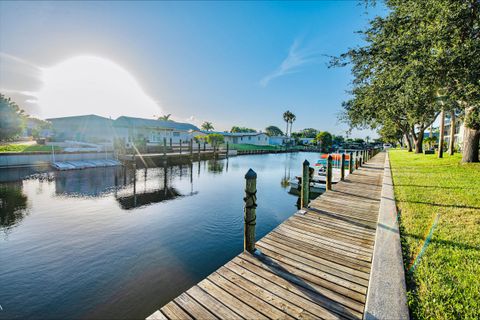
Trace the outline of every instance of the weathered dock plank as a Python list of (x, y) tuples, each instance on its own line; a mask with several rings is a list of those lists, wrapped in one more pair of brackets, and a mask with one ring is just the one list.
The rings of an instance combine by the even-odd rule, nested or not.
[(168, 303), (149, 317), (149, 319), (186, 319), (190, 318), (207, 319), (236, 319), (240, 318), (253, 319), (363, 319), (367, 292), (371, 270), (371, 266), (381, 194), (385, 153), (379, 153), (367, 163), (338, 183), (329, 191), (312, 201), (305, 213), (296, 213), (256, 243), (257, 252), (253, 255), (247, 252), (243, 252), (199, 283)]

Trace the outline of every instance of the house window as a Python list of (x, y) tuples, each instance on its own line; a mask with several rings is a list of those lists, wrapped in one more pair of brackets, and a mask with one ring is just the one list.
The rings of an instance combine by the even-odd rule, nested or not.
[(180, 132), (173, 132), (173, 136), (175, 137), (179, 137), (180, 136)]
[(250, 141), (251, 139), (251, 137), (247, 137), (249, 138)]
[(243, 141), (243, 137), (241, 137), (240, 140)]
[(257, 140), (260, 141), (260, 137), (257, 137)]

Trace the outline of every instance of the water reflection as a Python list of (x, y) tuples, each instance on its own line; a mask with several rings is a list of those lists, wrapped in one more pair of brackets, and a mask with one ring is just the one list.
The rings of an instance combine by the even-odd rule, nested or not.
[(300, 174), (303, 160), (315, 161), (317, 156), (313, 154), (267, 154), (228, 158), (223, 160), (186, 163), (181, 165), (133, 170), (133, 168), (103, 168), (64, 172), (11, 169), (5, 176), (0, 170), (2, 210), (0, 230), (10, 228), (4, 238), (0, 237), (0, 301), (0, 318), (35, 318), (40, 314), (47, 319), (93, 318), (104, 319), (143, 318), (215, 270), (239, 253), (243, 247), (243, 214), (244, 176), (250, 167), (258, 173), (257, 237), (261, 238), (294, 213), (296, 197), (289, 194), (278, 182)]
[(27, 196), (23, 192), (23, 181), (15, 181), (13, 182), (7, 182), (0, 185), (0, 227), (7, 230), (16, 224), (18, 224), (24, 218), (27, 213)]

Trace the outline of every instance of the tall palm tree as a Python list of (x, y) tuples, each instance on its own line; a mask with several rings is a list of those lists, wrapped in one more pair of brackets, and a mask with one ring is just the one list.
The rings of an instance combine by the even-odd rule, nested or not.
[(214, 128), (211, 122), (206, 121), (201, 125), (201, 129), (206, 131), (210, 131), (214, 129)]
[(286, 123), (286, 128), (285, 135), (288, 136), (288, 129), (290, 118), (290, 116), (291, 112), (287, 110), (287, 111), (283, 113), (283, 119)]
[(296, 121), (296, 116), (292, 113), (290, 111), (290, 121), (289, 119), (290, 125), (290, 137), (292, 134), (292, 130), (293, 122)]

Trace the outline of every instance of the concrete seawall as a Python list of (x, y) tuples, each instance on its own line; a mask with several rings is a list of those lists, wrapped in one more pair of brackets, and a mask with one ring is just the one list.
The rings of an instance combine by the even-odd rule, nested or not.
[[(4, 153), (0, 154), (0, 167), (36, 166), (41, 165), (48, 165), (53, 161), (53, 157), (51, 153), (47, 153), (41, 152), (36, 153), (32, 152), (33, 153)], [(111, 152), (75, 152), (73, 153), (55, 153), (55, 161), (74, 161), (83, 160), (112, 159), (114, 154)]]

